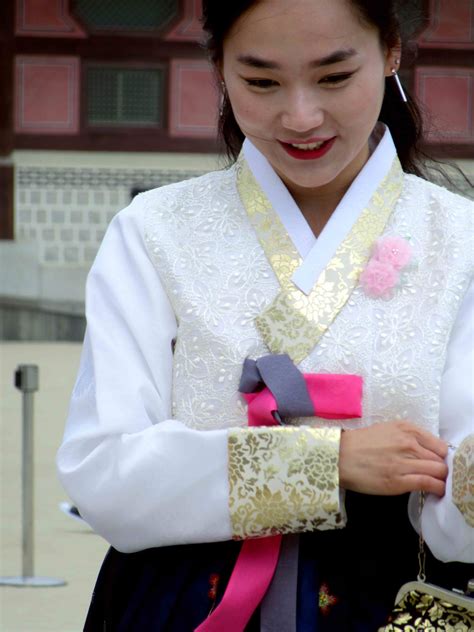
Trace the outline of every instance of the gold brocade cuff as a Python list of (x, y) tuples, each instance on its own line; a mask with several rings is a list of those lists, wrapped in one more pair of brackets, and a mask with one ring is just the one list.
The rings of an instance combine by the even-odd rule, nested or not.
[(474, 528), (474, 434), (471, 434), (463, 440), (456, 452), (453, 461), (453, 468), (452, 491), (453, 502), (463, 515), (468, 525)]
[(307, 531), (340, 528), (346, 523), (340, 508), (339, 472), (339, 451), (340, 429), (315, 429), (307, 427), (257, 427), (259, 428), (231, 429), (228, 436), (229, 474), (229, 505), (234, 539), (241, 539)]

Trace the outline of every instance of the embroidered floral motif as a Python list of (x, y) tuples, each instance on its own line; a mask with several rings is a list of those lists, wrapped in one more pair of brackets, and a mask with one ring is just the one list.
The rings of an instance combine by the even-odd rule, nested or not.
[(322, 614), (326, 616), (329, 614), (332, 607), (338, 603), (339, 599), (335, 596), (331, 595), (327, 584), (323, 583), (320, 588), (319, 595), (319, 608)]
[(453, 462), (453, 478), (452, 487), (453, 501), (463, 515), (467, 523), (474, 528), (474, 434), (471, 434), (463, 440), (460, 446), (456, 451)]
[(216, 605), (217, 595), (217, 591), (220, 579), (220, 575), (216, 573), (212, 573), (209, 578), (209, 583), (210, 587), (208, 591), (208, 596), (211, 601), (211, 608), (208, 617), (212, 612)]
[(415, 307), (412, 303), (399, 308), (395, 306), (390, 309), (374, 309), (375, 323), (378, 329), (379, 333), (376, 345), (377, 351), (394, 353), (400, 341), (406, 342), (410, 342), (423, 335), (421, 324), (414, 319)]
[(228, 441), (230, 494), (229, 503), (234, 538), (262, 537), (271, 535), (344, 527), (344, 521), (339, 507), (340, 503), (338, 473), (338, 461), (340, 429), (285, 428), (259, 428), (230, 430)]
[(369, 262), (360, 277), (360, 283), (367, 295), (374, 298), (390, 298), (393, 288), (399, 283), (400, 277), (400, 271), (410, 262), (412, 254), (412, 249), (409, 243), (405, 240), (397, 236), (387, 236), (377, 241), (374, 247), (373, 254)]

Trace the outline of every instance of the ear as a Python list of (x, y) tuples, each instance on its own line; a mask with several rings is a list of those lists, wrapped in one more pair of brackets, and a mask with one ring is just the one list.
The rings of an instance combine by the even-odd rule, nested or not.
[(398, 39), (395, 45), (387, 49), (386, 53), (385, 76), (387, 77), (392, 75), (394, 70), (398, 72), (400, 66), (401, 60), (401, 56), (402, 50), (401, 41), (402, 40)]

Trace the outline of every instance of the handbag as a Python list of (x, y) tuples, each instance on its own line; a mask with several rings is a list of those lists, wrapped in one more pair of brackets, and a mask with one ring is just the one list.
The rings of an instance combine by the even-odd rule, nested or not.
[[(395, 599), (395, 605), (389, 618), (389, 624), (379, 629), (380, 632), (474, 632), (474, 579), (469, 581), (466, 592), (455, 589), (451, 590), (426, 582), (425, 566), (426, 556), (423, 537), (420, 532), (419, 543), (419, 570), (417, 581), (408, 582), (401, 587)], [(424, 500), (424, 493), (420, 492), (420, 515)]]

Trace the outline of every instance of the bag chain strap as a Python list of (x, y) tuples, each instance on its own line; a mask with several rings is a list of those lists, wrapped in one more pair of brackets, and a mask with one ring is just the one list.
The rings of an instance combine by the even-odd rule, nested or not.
[(425, 496), (424, 491), (419, 491), (419, 514), (420, 522), (419, 541), (418, 562), (419, 566), (417, 579), (422, 582), (426, 582), (426, 555), (424, 539), (422, 534), (421, 523), (421, 517), (424, 504)]

